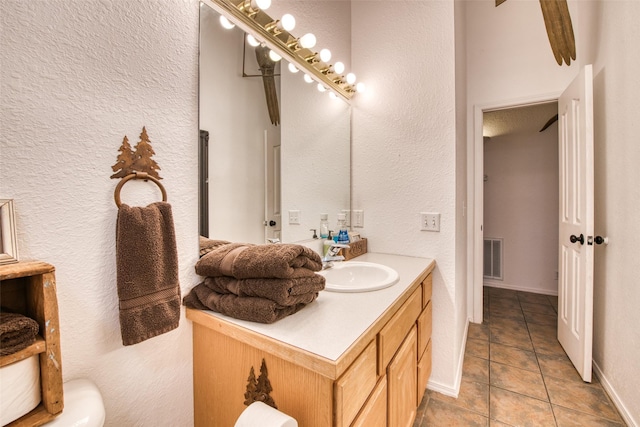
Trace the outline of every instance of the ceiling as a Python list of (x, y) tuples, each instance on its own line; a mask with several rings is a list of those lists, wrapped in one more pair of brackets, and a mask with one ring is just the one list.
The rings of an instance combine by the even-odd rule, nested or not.
[[(483, 119), (483, 137), (493, 137), (502, 136), (519, 133), (536, 132), (540, 131), (550, 118), (557, 114), (557, 102), (549, 102), (551, 103), (538, 104), (514, 108), (503, 109), (484, 112)], [(548, 129), (548, 131), (557, 131), (557, 125), (555, 124)]]

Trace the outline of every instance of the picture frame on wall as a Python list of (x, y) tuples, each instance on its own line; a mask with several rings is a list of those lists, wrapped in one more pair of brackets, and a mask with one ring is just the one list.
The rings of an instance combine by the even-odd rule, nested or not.
[(0, 265), (18, 262), (18, 255), (17, 238), (13, 199), (0, 199)]

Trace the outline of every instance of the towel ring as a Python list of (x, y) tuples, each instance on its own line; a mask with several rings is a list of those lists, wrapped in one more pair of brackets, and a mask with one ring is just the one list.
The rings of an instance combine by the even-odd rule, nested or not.
[(136, 179), (150, 180), (154, 182), (160, 189), (162, 193), (162, 201), (165, 202), (167, 201), (167, 194), (165, 189), (158, 179), (152, 176), (145, 172), (134, 172), (128, 175), (121, 179), (117, 186), (116, 185), (114, 196), (115, 202), (118, 208), (121, 206), (120, 191), (124, 184), (128, 181), (132, 179)]

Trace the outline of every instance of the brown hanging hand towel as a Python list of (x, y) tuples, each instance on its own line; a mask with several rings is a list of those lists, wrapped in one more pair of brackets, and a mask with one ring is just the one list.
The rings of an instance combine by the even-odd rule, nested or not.
[(307, 294), (304, 301), (291, 306), (281, 306), (273, 301), (264, 298), (252, 297), (241, 297), (231, 294), (220, 294), (210, 289), (202, 283), (193, 288), (189, 294), (184, 298), (184, 303), (187, 307), (202, 310), (212, 310), (228, 316), (239, 319), (262, 323), (271, 323), (297, 312), (316, 299), (318, 293)]
[(116, 235), (117, 281), (120, 311), (119, 315), (123, 345), (132, 345), (172, 330), (178, 327), (180, 312), (180, 291), (178, 275), (178, 262), (171, 206), (165, 202), (158, 202), (145, 207), (132, 207), (122, 204), (118, 212)]
[(38, 323), (34, 320), (21, 314), (2, 311), (0, 314), (0, 356), (4, 356), (12, 354), (24, 349), (35, 342), (39, 329)]
[(314, 272), (322, 270), (322, 261), (319, 255), (311, 249), (301, 245), (293, 244), (277, 244), (257, 245), (241, 243), (233, 243), (215, 248), (200, 259), (196, 264), (196, 273), (202, 276), (214, 277), (221, 276), (230, 276), (238, 279), (259, 278), (280, 278), (284, 279), (314, 276)]
[(308, 300), (308, 294), (316, 294), (325, 288), (325, 278), (317, 273), (310, 277), (304, 277), (293, 279), (237, 279), (227, 276), (211, 277), (207, 277), (204, 282), (205, 286), (214, 291), (221, 294), (233, 294), (240, 297), (256, 297), (265, 298), (275, 302), (282, 306), (291, 306)]

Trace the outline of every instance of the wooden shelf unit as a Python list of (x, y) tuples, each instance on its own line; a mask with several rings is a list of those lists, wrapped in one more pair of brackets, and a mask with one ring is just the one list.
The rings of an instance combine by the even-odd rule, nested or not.
[(5, 427), (39, 426), (52, 419), (64, 409), (63, 396), (62, 365), (60, 345), (58, 307), (56, 293), (55, 268), (49, 264), (37, 261), (25, 261), (12, 264), (0, 265), (0, 297), (3, 307), (36, 320), (41, 330), (36, 342), (25, 349), (13, 354), (0, 357), (0, 367), (15, 363), (37, 354), (39, 354), (41, 390), (42, 401), (37, 407), (22, 417), (10, 423)]

